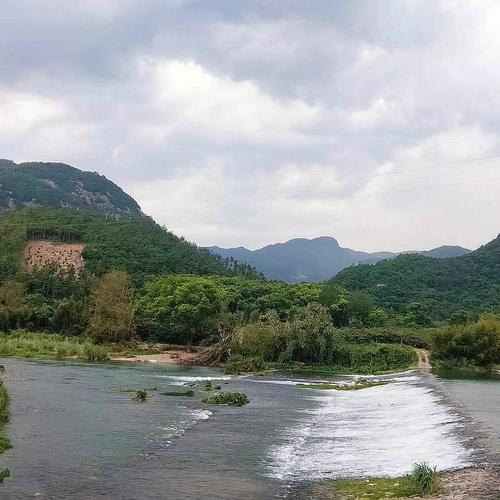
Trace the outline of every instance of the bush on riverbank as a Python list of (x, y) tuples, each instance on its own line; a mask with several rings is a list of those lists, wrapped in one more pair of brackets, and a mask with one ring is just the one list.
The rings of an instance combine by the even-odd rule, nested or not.
[(493, 316), (483, 316), (478, 321), (464, 325), (451, 326), (437, 331), (433, 334), (431, 352), (433, 359), (445, 366), (460, 367), (478, 367), (487, 368), (500, 363), (500, 318)]
[(297, 310), (293, 318), (285, 322), (280, 320), (276, 314), (269, 313), (259, 322), (241, 327), (233, 334), (228, 350), (231, 354), (226, 364), (226, 370), (233, 372), (260, 371), (269, 368), (307, 369), (312, 367), (326, 370), (330, 372), (344, 372), (373, 373), (407, 368), (415, 362), (416, 356), (414, 350), (400, 343), (394, 344), (378, 343), (368, 339), (368, 334), (363, 330), (363, 343), (353, 342), (356, 338), (350, 330), (334, 328), (327, 310), (319, 304), (310, 304)]

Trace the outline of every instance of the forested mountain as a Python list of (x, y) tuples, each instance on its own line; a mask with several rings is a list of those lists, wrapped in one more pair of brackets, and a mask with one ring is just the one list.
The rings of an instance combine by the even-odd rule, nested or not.
[(468, 254), (459, 257), (437, 259), (413, 254), (400, 256), (371, 265), (364, 264), (344, 269), (332, 281), (353, 290), (364, 291), (374, 296), (381, 307), (396, 313), (403, 313), (418, 309), (434, 318), (447, 318), (461, 310), (478, 311), (498, 310), (500, 306), (500, 234), (496, 239)]
[[(393, 258), (400, 254), (392, 252), (379, 252), (369, 253), (341, 247), (336, 239), (329, 237), (320, 237), (313, 239), (299, 238), (283, 243), (274, 244), (252, 251), (242, 247), (225, 249), (215, 246), (207, 248), (213, 253), (242, 262), (248, 263), (270, 279), (282, 280), (290, 283), (299, 282), (319, 282), (329, 279), (343, 269), (350, 266), (361, 262), (374, 263), (384, 259)], [(407, 253), (418, 253), (432, 257), (452, 257), (463, 255), (470, 251), (461, 247), (444, 246), (428, 251)]]
[(0, 210), (27, 207), (39, 207), (70, 208), (96, 212), (106, 215), (136, 217), (144, 217), (137, 202), (118, 186), (103, 176), (95, 172), (86, 172), (61, 163), (51, 163), (33, 162), (17, 164), (8, 160), (0, 160)]
[(0, 212), (0, 284), (6, 280), (14, 277), (21, 268), (23, 250), (27, 241), (40, 239), (64, 242), (78, 242), (86, 244), (83, 254), (85, 261), (85, 271), (99, 275), (114, 269), (129, 271), (135, 282), (141, 282), (148, 277), (164, 273), (176, 274), (185, 273), (190, 274), (231, 276), (235, 275), (256, 276), (255, 271), (246, 264), (239, 264), (212, 254), (174, 235), (148, 218), (108, 218), (95, 214), (67, 209), (31, 208)]

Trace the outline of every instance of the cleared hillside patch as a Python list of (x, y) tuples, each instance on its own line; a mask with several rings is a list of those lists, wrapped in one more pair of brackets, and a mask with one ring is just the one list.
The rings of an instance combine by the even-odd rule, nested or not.
[(48, 241), (29, 241), (24, 249), (24, 264), (28, 271), (36, 270), (50, 265), (54, 265), (63, 270), (67, 271), (72, 268), (78, 273), (82, 270), (84, 263), (83, 252), (86, 246), (81, 243), (67, 243)]

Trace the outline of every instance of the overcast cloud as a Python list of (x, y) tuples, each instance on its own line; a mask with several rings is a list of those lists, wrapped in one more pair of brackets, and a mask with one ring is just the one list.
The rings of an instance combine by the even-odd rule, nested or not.
[(189, 1), (185, 0), (3, 0), (0, 4), (0, 156), (18, 161), (61, 161), (85, 170), (96, 170), (118, 183), (159, 223), (201, 245), (244, 246), (252, 248), (294, 237), (335, 236), (343, 246), (364, 250), (400, 250), (429, 248), (443, 244), (460, 244), (474, 248), (500, 233), (500, 0), (274, 0)]

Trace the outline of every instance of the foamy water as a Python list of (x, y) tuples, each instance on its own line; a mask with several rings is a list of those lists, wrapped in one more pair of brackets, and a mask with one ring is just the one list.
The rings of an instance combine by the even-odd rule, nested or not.
[(184, 385), (190, 383), (202, 382), (207, 381), (224, 381), (231, 380), (232, 376), (190, 376), (168, 375), (156, 375), (155, 378), (167, 379), (165, 381), (173, 385)]
[(284, 441), (271, 449), (269, 456), (269, 470), (272, 477), (287, 481), (318, 480), (328, 478), (338, 478), (403, 475), (409, 471), (414, 463), (425, 461), (443, 471), (467, 465), (471, 455), (462, 442), (458, 432), (461, 425), (460, 416), (442, 403), (439, 397), (430, 388), (423, 386), (417, 377), (396, 377), (390, 384), (356, 391), (314, 391), (319, 396), (311, 398), (318, 405), (316, 409), (304, 411), (299, 425), (286, 430)]

